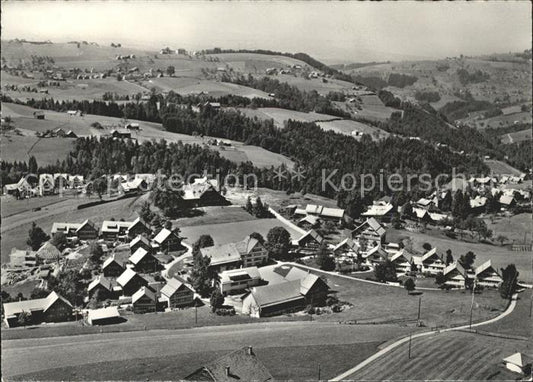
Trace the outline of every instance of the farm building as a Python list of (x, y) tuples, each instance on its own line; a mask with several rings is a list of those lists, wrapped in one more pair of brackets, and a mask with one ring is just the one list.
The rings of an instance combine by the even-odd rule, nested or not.
[(98, 300), (104, 300), (109, 298), (114, 298), (114, 289), (112, 284), (110, 280), (103, 276), (99, 276), (93, 280), (89, 285), (87, 290), (90, 298), (92, 298), (98, 292)]
[(352, 256), (356, 256), (358, 252), (359, 254), (360, 248), (359, 244), (356, 241), (351, 238), (347, 238), (342, 241), (336, 246), (334, 247), (333, 251), (335, 255), (339, 255), (346, 254)]
[(324, 241), (324, 238), (318, 234), (315, 230), (312, 229), (304, 234), (297, 242), (298, 247), (302, 251), (312, 252), (313, 253), (317, 251), (320, 246)]
[(137, 249), (142, 248), (149, 252), (153, 249), (150, 242), (146, 237), (141, 235), (137, 235), (131, 242), (130, 240), (129, 247), (132, 254), (137, 250)]
[(4, 321), (7, 327), (19, 326), (19, 316), (24, 312), (29, 313), (28, 323), (33, 324), (38, 324), (44, 322), (58, 322), (67, 321), (72, 318), (72, 305), (64, 298), (52, 291), (46, 298), (37, 299), (6, 303), (3, 304), (4, 312)]
[(379, 221), (383, 221), (386, 222), (391, 220), (393, 212), (394, 212), (394, 208), (392, 204), (384, 201), (377, 201), (372, 204), (374, 205), (369, 206), (365, 212), (360, 215), (368, 218), (372, 217)]
[(45, 119), (45, 115), (43, 111), (37, 111), (33, 112), (33, 117), (36, 119), (43, 120)]
[(24, 250), (20, 250), (13, 248), (10, 254), (10, 267), (32, 267), (36, 266), (37, 262), (36, 253), (35, 251)]
[(59, 260), (61, 256), (61, 252), (52, 244), (48, 241), (47, 241), (38, 249), (36, 253), (36, 257), (46, 263), (58, 261)]
[(140, 127), (139, 123), (129, 123), (125, 125), (125, 128), (129, 130), (140, 130)]
[(117, 323), (123, 321), (118, 311), (117, 307), (113, 306), (104, 308), (89, 310), (87, 313), (87, 321), (89, 325), (105, 325)]
[(310, 215), (306, 215), (301, 219), (297, 222), (297, 226), (307, 230), (318, 227), (320, 224), (320, 219), (318, 216)]
[(160, 301), (165, 302), (168, 308), (177, 308), (190, 305), (194, 302), (194, 291), (183, 282), (183, 281), (176, 278), (172, 278), (167, 281), (167, 283), (161, 290), (161, 296)]
[(218, 358), (206, 365), (200, 368), (184, 378), (185, 381), (231, 381), (235, 380), (265, 382), (275, 380), (261, 361), (255, 355), (251, 346), (248, 346)]
[(195, 179), (193, 183), (182, 186), (183, 195), (182, 197), (185, 203), (189, 208), (205, 206), (218, 206), (227, 205), (230, 203), (220, 194), (219, 190), (218, 181), (209, 179), (205, 177)]
[(252, 287), (259, 285), (261, 281), (261, 277), (259, 273), (258, 268), (254, 266), (254, 267), (243, 268), (225, 271), (220, 274), (220, 287), (221, 293), (225, 294), (229, 294), (233, 292), (238, 292), (243, 291)]
[(475, 276), (478, 284), (487, 287), (497, 287), (504, 281), (500, 275), (492, 265), (491, 260), (487, 260), (486, 262), (479, 266), (475, 270)]
[(383, 247), (379, 244), (368, 250), (362, 254), (362, 256), (364, 260), (368, 265), (373, 266), (384, 263), (388, 258), (388, 254)]
[(396, 270), (397, 275), (404, 274), (405, 274), (411, 271), (411, 262), (406, 255), (405, 251), (403, 249), (391, 255), (389, 255), (389, 259), (393, 264)]
[(164, 228), (153, 238), (153, 247), (157, 248), (161, 251), (177, 251), (182, 249), (181, 240), (179, 236), (175, 231), (171, 231), (165, 228)]
[(346, 218), (345, 209), (333, 208), (325, 207), (320, 205), (308, 204), (305, 210), (307, 215), (317, 216), (325, 220), (333, 221), (337, 223), (342, 223)]
[(445, 263), (442, 259), (437, 253), (435, 248), (433, 248), (422, 256), (413, 256), (412, 259), (414, 264), (417, 268), (419, 272), (425, 273), (429, 273), (435, 275), (444, 271)]
[(142, 287), (148, 285), (148, 281), (146, 280), (134, 271), (128, 268), (118, 277), (116, 281), (117, 281), (118, 285), (122, 287), (123, 295), (127, 296), (131, 296)]
[(506, 368), (514, 372), (522, 374), (526, 376), (530, 375), (531, 373), (532, 362), (531, 358), (519, 352), (517, 352), (503, 359), (503, 362)]
[(132, 222), (120, 221), (108, 221), (106, 220), (102, 222), (101, 234), (104, 240), (112, 241), (117, 240), (126, 240), (128, 237), (128, 231), (132, 224)]
[(131, 131), (126, 129), (115, 129), (110, 133), (113, 138), (120, 139), (131, 139)]
[(245, 239), (239, 242), (204, 248), (200, 250), (203, 255), (209, 257), (211, 260), (210, 267), (218, 271), (218, 272), (242, 267), (248, 267), (262, 265), (268, 261), (268, 252), (266, 249), (257, 239), (247, 236)]
[(113, 256), (108, 258), (103, 262), (102, 267), (103, 275), (106, 277), (118, 277), (124, 272), (125, 268), (124, 264), (113, 255)]
[(444, 284), (454, 288), (466, 288), (467, 281), (468, 275), (466, 271), (462, 265), (458, 262), (453, 262), (444, 269), (443, 274), (446, 280)]
[(120, 186), (124, 192), (124, 193), (129, 194), (133, 194), (142, 192), (148, 190), (148, 186), (145, 180), (137, 178), (132, 180), (121, 183)]
[(136, 292), (132, 296), (132, 302), (133, 312), (137, 314), (143, 313), (156, 312), (157, 306), (157, 299), (154, 291), (147, 287), (143, 286)]
[(52, 227), (51, 234), (53, 235), (57, 233), (63, 233), (66, 237), (69, 242), (77, 239), (80, 240), (95, 240), (98, 236), (98, 231), (90, 220), (86, 220), (81, 223), (58, 223), (54, 222)]
[(369, 245), (377, 245), (385, 241), (386, 231), (384, 227), (374, 218), (371, 217), (361, 224), (354, 229), (351, 233), (353, 238), (357, 240), (358, 242), (362, 239), (366, 240)]
[(139, 248), (129, 257), (128, 261), (133, 265), (133, 269), (137, 272), (145, 273), (149, 273), (157, 271), (160, 266), (159, 260), (149, 253), (145, 248)]
[(139, 235), (150, 235), (152, 232), (149, 226), (144, 220), (139, 217), (137, 218), (131, 222), (131, 224), (127, 230), (127, 234), (129, 238), (133, 238)]

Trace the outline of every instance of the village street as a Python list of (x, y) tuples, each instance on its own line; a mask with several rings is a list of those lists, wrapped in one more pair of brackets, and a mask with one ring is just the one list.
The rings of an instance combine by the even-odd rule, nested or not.
[(250, 345), (256, 348), (361, 343), (365, 342), (386, 341), (406, 334), (409, 329), (391, 325), (341, 325), (331, 322), (303, 322), (277, 322), (234, 325), (178, 330), (162, 330), (98, 334), (2, 341), (2, 356), (3, 376), (6, 377), (59, 367), (109, 361), (113, 361), (149, 357), (167, 356), (175, 354), (225, 350), (230, 351), (240, 347)]

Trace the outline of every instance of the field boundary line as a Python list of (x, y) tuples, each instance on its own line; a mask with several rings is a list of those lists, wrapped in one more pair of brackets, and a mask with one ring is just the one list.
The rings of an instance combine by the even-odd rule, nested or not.
[[(392, 350), (410, 340), (426, 336), (437, 335), (441, 333), (455, 331), (459, 331), (470, 328), (470, 325), (462, 325), (454, 328), (450, 328), (420, 333), (414, 334), (416, 335), (407, 336), (389, 345), (376, 353), (359, 364), (334, 378), (330, 379), (330, 381), (344, 381), (350, 379), (344, 379), (348, 377)], [(511, 303), (509, 305), (506, 310), (496, 317), (482, 322), (471, 325), (472, 328), (492, 323), (500, 320), (512, 313), (517, 303), (517, 292), (512, 297)]]
[(303, 236), (306, 232), (306, 231), (302, 229), (284, 217), (282, 216), (276, 211), (273, 208), (269, 207), (268, 209), (276, 218), (277, 219), (284, 224), (290, 227), (294, 230), (302, 234)]

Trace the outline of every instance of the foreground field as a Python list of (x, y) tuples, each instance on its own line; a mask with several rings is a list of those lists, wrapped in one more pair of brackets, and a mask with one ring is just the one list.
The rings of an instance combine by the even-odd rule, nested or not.
[(527, 341), (497, 338), (487, 336), (461, 332), (451, 332), (433, 336), (429, 336), (412, 340), (411, 358), (408, 357), (408, 344), (403, 344), (349, 377), (349, 379), (360, 380), (497, 380), (508, 380), (520, 376), (509, 372), (502, 367), (502, 359), (518, 351), (529, 353)]
[(503, 235), (508, 238), (511, 243), (522, 244), (532, 243), (533, 239), (532, 237), (533, 223), (531, 214), (525, 213), (520, 214), (509, 217), (496, 217), (492, 219), (484, 219), (489, 229), (490, 229), (498, 235)]
[[(10, 378), (16, 375), (21, 379), (59, 380), (72, 379), (116, 379), (119, 371), (122, 379), (139, 379), (137, 373), (143, 374), (151, 371), (150, 379), (163, 380), (183, 377), (216, 356), (250, 344), (273, 374), (280, 379), (295, 378), (303, 380), (317, 377), (318, 362), (322, 364), (328, 374), (323, 377), (331, 377), (343, 371), (346, 367), (363, 359), (375, 351), (378, 344), (408, 333), (408, 329), (390, 325), (364, 326), (342, 326), (334, 323), (312, 322), (271, 322), (260, 324), (247, 324), (170, 331), (160, 330), (119, 333), (96, 334), (79, 336), (48, 338), (37, 338), (26, 340), (2, 340), (2, 362), (3, 376)], [(188, 363), (184, 357), (197, 353), (193, 363)], [(340, 350), (352, 350), (342, 356)], [(336, 350), (332, 346), (347, 345)], [(269, 348), (276, 348), (271, 351), (260, 352)], [(329, 354), (324, 349), (331, 349), (333, 353)], [(155, 361), (157, 357), (167, 362)], [(177, 374), (169, 375), (172, 370)], [(216, 354), (208, 352), (221, 352)]]
[[(434, 231), (428, 231), (428, 233), (419, 233), (404, 231), (399, 231), (391, 229), (387, 231), (387, 240), (395, 242), (403, 239), (407, 239), (407, 248), (421, 253), (424, 252), (422, 246), (426, 242), (437, 248), (439, 253), (444, 253), (447, 249), (451, 249), (454, 259), (458, 259), (462, 255), (471, 250), (476, 256), (475, 265), (480, 265), (490, 259), (497, 270), (510, 264), (515, 264), (520, 274), (520, 280), (527, 282), (533, 281), (533, 276), (531, 266), (531, 260), (532, 252), (518, 252), (512, 251), (507, 248), (493, 245), (477, 243), (470, 243), (458, 240), (450, 239)], [(494, 233), (498, 236), (498, 231)]]

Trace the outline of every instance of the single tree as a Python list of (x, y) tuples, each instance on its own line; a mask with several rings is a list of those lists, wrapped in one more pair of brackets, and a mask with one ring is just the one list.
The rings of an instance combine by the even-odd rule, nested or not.
[(50, 243), (60, 250), (64, 249), (67, 245), (67, 240), (66, 235), (62, 232), (58, 232), (54, 234), (53, 233), (52, 239), (51, 237)]
[(18, 324), (25, 327), (27, 325), (31, 323), (32, 316), (30, 311), (22, 311), (19, 315), (17, 319)]
[(264, 245), (265, 241), (264, 237), (259, 233), (258, 232), (254, 232), (249, 235), (250, 237), (255, 239), (259, 241), (260, 244)]
[(501, 269), (503, 282), (500, 284), (499, 290), (501, 297), (505, 299), (511, 299), (516, 290), (517, 286), (519, 273), (516, 269), (515, 264), (511, 264), (504, 268)]
[(465, 255), (461, 255), (458, 261), (465, 269), (470, 269), (474, 263), (476, 256), (472, 251), (468, 251)]
[(332, 271), (335, 267), (335, 263), (334, 258), (330, 256), (329, 252), (325, 243), (322, 243), (319, 248), (316, 255), (316, 262), (320, 269), (328, 271)]
[(141, 205), (141, 207), (138, 213), (139, 213), (140, 218), (146, 222), (151, 222), (155, 215), (155, 213), (151, 210), (150, 206), (150, 202), (146, 201)]
[(384, 261), (386, 262), (376, 265), (376, 266), (374, 270), (374, 274), (377, 280), (381, 282), (392, 281), (392, 282), (397, 281), (397, 279), (396, 270), (394, 264), (389, 260)]
[(166, 72), (168, 76), (173, 76), (175, 73), (175, 67), (171, 65), (167, 67)]
[(435, 279), (435, 283), (440, 286), (441, 285), (443, 285), (445, 283), (446, 279), (443, 273), (442, 272), (438, 272), (440, 273), (437, 273)]
[(413, 279), (411, 278), (407, 278), (404, 283), (404, 287), (408, 292), (409, 295), (415, 288), (415, 283)]
[(30, 230), (28, 235), (27, 244), (35, 251), (39, 249), (44, 242), (50, 239), (50, 236), (45, 233), (34, 221)]
[(446, 265), (448, 265), (452, 263), (453, 263), (454, 259), (452, 255), (452, 253), (451, 249), (448, 249), (446, 252)]
[(500, 234), (496, 237), (496, 241), (500, 242), (500, 245), (503, 246), (505, 242), (509, 240), (506, 236)]
[(290, 233), (284, 228), (279, 226), (273, 228), (268, 232), (267, 237), (266, 247), (271, 257), (278, 260), (288, 260), (288, 253), (290, 246)]
[(194, 290), (198, 293), (204, 298), (208, 297), (213, 290), (212, 286), (212, 282), (211, 273), (209, 268), (210, 262), (210, 258), (206, 256), (201, 255), (201, 253), (198, 253), (193, 256), (193, 265), (191, 273), (190, 280)]
[(248, 213), (253, 214), (253, 205), (251, 201), (251, 197), (249, 195), (247, 198), (246, 204), (244, 208)]
[(194, 255), (200, 252), (198, 251), (203, 248), (214, 246), (214, 241), (212, 237), (210, 235), (206, 234), (202, 234), (198, 239), (193, 245), (193, 255)]
[(429, 251), (432, 249), (432, 245), (429, 243), (425, 242), (422, 246), (424, 250)]
[(101, 246), (95, 241), (94, 241), (90, 243), (89, 251), (90, 253), (90, 258), (92, 262), (96, 264), (100, 264), (102, 260), (103, 252), (103, 250)]
[(218, 288), (215, 288), (211, 294), (210, 299), (210, 303), (212, 311), (213, 312), (222, 307), (224, 303), (225, 299), (224, 297)]

